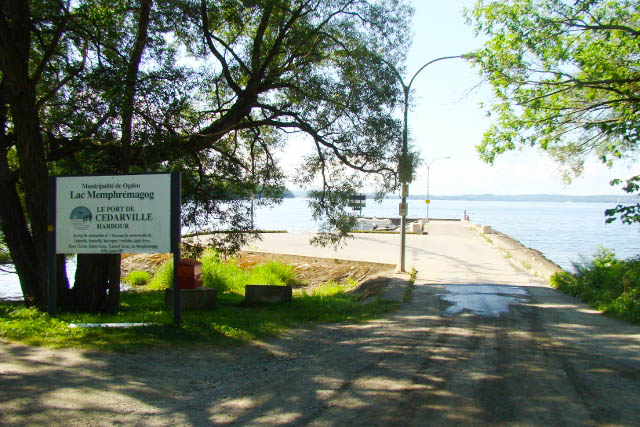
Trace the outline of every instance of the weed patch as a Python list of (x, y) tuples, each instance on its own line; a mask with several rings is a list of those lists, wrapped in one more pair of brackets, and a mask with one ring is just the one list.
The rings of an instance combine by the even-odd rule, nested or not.
[(403, 302), (407, 303), (411, 300), (412, 292), (413, 294), (414, 285), (417, 274), (417, 270), (414, 268), (412, 268), (407, 286), (403, 295)]
[(594, 307), (614, 316), (635, 322), (640, 322), (640, 257), (631, 258), (624, 260), (617, 259), (613, 250), (600, 248), (591, 262), (587, 262), (582, 264), (574, 263), (575, 273), (561, 272), (554, 274), (551, 278), (551, 285), (556, 288), (570, 295), (579, 297)]
[(124, 280), (124, 282), (130, 285), (135, 287), (144, 286), (151, 280), (152, 276), (148, 273), (144, 271), (133, 271), (128, 274)]

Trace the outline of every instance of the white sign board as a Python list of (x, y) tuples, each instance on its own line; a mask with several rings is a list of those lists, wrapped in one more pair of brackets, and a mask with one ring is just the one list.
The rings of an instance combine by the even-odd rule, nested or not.
[(171, 252), (171, 174), (150, 174), (144, 175), (89, 176), (65, 177), (56, 177), (56, 253), (146, 253)]

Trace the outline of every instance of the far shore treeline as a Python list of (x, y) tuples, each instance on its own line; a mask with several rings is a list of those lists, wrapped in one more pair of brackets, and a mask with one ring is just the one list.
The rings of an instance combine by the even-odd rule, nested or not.
[[(453, 200), (476, 201), (496, 201), (519, 202), (553, 202), (564, 203), (568, 202), (579, 203), (633, 203), (637, 202), (637, 196), (627, 195), (572, 195), (550, 194), (531, 194), (511, 195), (489, 194), (469, 194), (467, 195), (430, 195), (429, 198), (435, 200)], [(300, 198), (311, 197), (306, 191), (295, 191), (286, 190), (284, 198)], [(407, 196), (411, 200), (425, 200), (428, 196), (421, 194)], [(374, 193), (364, 193), (368, 199), (374, 200)], [(396, 195), (388, 195), (384, 198), (391, 199), (400, 198)]]

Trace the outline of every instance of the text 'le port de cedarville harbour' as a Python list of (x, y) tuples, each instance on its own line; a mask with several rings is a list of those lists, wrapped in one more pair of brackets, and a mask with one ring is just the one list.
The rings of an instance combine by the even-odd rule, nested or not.
[[(126, 191), (140, 186), (137, 184), (124, 184), (120, 188), (120, 185), (108, 184), (88, 185), (83, 183), (83, 188), (87, 190), (82, 192), (70, 191), (70, 199), (77, 200), (105, 200), (109, 201), (114, 200), (154, 200), (155, 196), (154, 192), (133, 191)], [(93, 218), (95, 220), (97, 229), (128, 229), (130, 222), (154, 221), (152, 213), (144, 213), (132, 212), (136, 209), (132, 206), (103, 206), (97, 208)], [(99, 191), (94, 189), (89, 189), (92, 187), (97, 187), (101, 189), (121, 188), (124, 187), (124, 190)]]

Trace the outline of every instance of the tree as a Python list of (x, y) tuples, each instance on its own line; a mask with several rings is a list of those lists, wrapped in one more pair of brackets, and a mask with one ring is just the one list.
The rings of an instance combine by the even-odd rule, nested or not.
[[(276, 203), (284, 191), (284, 177), (275, 154), (291, 133), (307, 135), (298, 142), (313, 144), (316, 150), (299, 173), (300, 182), (311, 185), (321, 179), (315, 213), (329, 219), (325, 242), (344, 237), (351, 219), (345, 214), (346, 197), (362, 185), (366, 176), (372, 176), (381, 192), (395, 187), (401, 128), (393, 113), (401, 98), (393, 76), (382, 60), (400, 67), (406, 42), (408, 7), (399, 1), (358, 0), (304, 1), (272, 0), (254, 1), (211, 1), (89, 0), (50, 2), (34, 1), (0, 2), (0, 221), (27, 300), (41, 306), (46, 300), (46, 182), (48, 173), (78, 174), (182, 170), (184, 179), (184, 217), (186, 224), (238, 230), (244, 233), (223, 235), (215, 244), (232, 251), (249, 238), (249, 199), (258, 193), (269, 194), (275, 198), (257, 198), (257, 203)], [(68, 295), (67, 303), (84, 310), (100, 310), (117, 303), (117, 257), (88, 256), (79, 258), (76, 284), (71, 291), (63, 276), (58, 283), (59, 294)]]
[(491, 83), (497, 101), (487, 112), (496, 119), (477, 149), (485, 161), (492, 163), (500, 153), (522, 147), (535, 147), (549, 154), (561, 165), (567, 178), (581, 173), (587, 156), (594, 155), (608, 166), (622, 159), (635, 160), (639, 149), (640, 123), (640, 70), (638, 63), (640, 40), (640, 3), (629, 0), (578, 0), (571, 2), (560, 0), (512, 0), (506, 1), (480, 0), (466, 15), (477, 31), (489, 37), (484, 47), (476, 52), (473, 60), (484, 77)]

